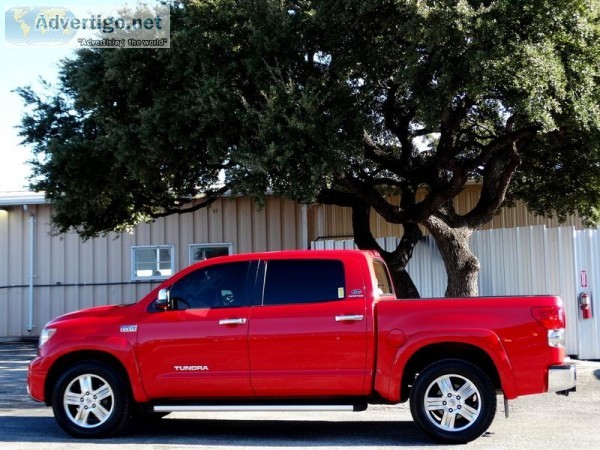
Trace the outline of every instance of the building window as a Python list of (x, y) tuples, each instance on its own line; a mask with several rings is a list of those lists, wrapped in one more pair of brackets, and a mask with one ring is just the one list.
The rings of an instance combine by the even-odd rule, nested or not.
[(219, 256), (226, 256), (232, 254), (232, 243), (219, 243), (217, 244), (191, 244), (190, 246), (189, 255), (190, 265), (195, 263), (201, 261)]
[(174, 272), (174, 246), (154, 246), (132, 247), (132, 280), (159, 279), (164, 279), (170, 277)]

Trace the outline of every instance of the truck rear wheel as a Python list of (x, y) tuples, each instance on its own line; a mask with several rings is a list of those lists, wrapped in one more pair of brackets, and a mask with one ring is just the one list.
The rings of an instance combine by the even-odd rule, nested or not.
[(412, 417), (424, 433), (439, 441), (447, 443), (464, 443), (474, 440), (485, 432), (493, 420), (496, 410), (496, 395), (494, 387), (484, 372), (474, 365), (462, 360), (446, 359), (432, 364), (424, 369), (417, 377), (411, 391), (410, 400), (410, 406)]
[(112, 367), (95, 361), (84, 361), (76, 364), (67, 370), (58, 378), (53, 392), (52, 405), (55, 417), (60, 426), (69, 434), (78, 438), (95, 438), (111, 436), (121, 431), (127, 424), (132, 404), (126, 380)]

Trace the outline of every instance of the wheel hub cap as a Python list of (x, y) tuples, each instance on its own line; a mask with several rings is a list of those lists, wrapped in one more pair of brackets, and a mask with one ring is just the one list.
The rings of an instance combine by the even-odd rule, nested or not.
[(454, 432), (463, 430), (471, 426), (478, 418), (482, 408), (480, 394), (476, 386), (468, 379), (459, 375), (445, 375), (436, 379), (428, 386), (425, 401), (425, 409), (427, 414), (427, 418), (437, 427), (445, 431), (450, 431)]

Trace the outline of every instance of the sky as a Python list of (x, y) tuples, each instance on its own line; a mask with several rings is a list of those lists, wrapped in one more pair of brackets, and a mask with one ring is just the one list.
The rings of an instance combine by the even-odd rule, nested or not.
[(42, 49), (34, 48), (0, 48), (0, 63), (2, 68), (0, 74), (0, 191), (12, 191), (27, 190), (28, 179), (31, 169), (27, 163), (33, 156), (29, 147), (20, 145), (21, 139), (18, 135), (18, 126), (25, 111), (24, 105), (19, 95), (12, 91), (17, 87), (30, 85), (35, 88), (40, 88), (39, 79), (41, 77), (48, 81), (55, 81), (58, 70), (57, 61), (69, 55), (72, 50), (46, 48)]
[(61, 60), (74, 55), (74, 48), (56, 45), (32, 45), (12, 46), (6, 37), (5, 30), (6, 12), (16, 7), (60, 7), (73, 9), (82, 5), (91, 6), (99, 5), (104, 8), (120, 7), (132, 3), (125, 0), (88, 0), (81, 2), (74, 0), (61, 1), (55, 0), (1, 0), (3, 18), (0, 19), (0, 192), (27, 190), (31, 168), (27, 162), (33, 158), (30, 148), (19, 144), (22, 139), (18, 135), (18, 127), (25, 112), (25, 107), (21, 98), (14, 90), (19, 87), (32, 86), (36, 92), (43, 92), (40, 82), (40, 78), (55, 84)]
[[(55, 82), (57, 75), (60, 60), (72, 54), (74, 49), (56, 46), (33, 46), (11, 47), (5, 38), (5, 18), (0, 20), (0, 75), (0, 191), (27, 191), (28, 177), (32, 171), (27, 161), (33, 158), (30, 148), (20, 145), (21, 139), (18, 135), (18, 126), (25, 111), (24, 105), (19, 95), (13, 90), (18, 87), (30, 85), (39, 91), (41, 87), (39, 81), (40, 77), (51, 82)], [(2, 7), (3, 16), (7, 9), (18, 6), (43, 6), (53, 3), (48, 1), (24, 0), (10, 1), (2, 0)]]

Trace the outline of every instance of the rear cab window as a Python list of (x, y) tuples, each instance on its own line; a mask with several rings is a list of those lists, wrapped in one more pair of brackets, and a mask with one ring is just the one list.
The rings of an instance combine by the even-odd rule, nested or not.
[(394, 296), (393, 284), (390, 278), (389, 273), (383, 261), (375, 259), (373, 259), (373, 267), (375, 275), (376, 284), (375, 289), (375, 294), (381, 296)]
[(334, 259), (306, 259), (304, 260), (270, 260), (266, 262), (266, 274), (263, 298), (263, 305), (277, 305), (328, 302), (344, 300), (346, 293), (344, 265), (342, 261)]

